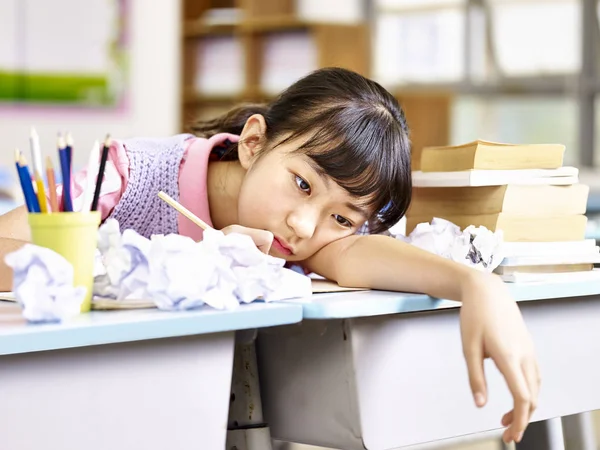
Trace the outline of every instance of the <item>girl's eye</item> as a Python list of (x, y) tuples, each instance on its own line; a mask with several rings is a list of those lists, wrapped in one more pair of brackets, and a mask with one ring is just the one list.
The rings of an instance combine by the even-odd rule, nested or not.
[(300, 190), (306, 193), (310, 193), (310, 185), (304, 179), (299, 176), (295, 175), (295, 181), (297, 185)]
[(353, 226), (351, 222), (347, 219), (342, 216), (335, 214), (333, 216), (336, 221), (337, 222), (341, 225), (345, 227), (350, 228)]

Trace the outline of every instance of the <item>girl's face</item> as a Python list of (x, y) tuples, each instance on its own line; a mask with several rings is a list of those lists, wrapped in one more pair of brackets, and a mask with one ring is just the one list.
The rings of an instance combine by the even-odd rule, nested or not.
[(271, 231), (275, 237), (270, 254), (291, 261), (301, 261), (307, 259), (327, 244), (344, 237), (354, 234), (364, 223), (368, 216), (368, 211), (360, 206), (360, 202), (339, 186), (328, 176), (316, 170), (311, 159), (299, 153), (291, 153), (298, 147), (298, 142), (290, 142), (276, 147), (257, 158), (252, 144), (239, 144), (240, 163), (247, 171), (241, 185), (238, 200), (238, 220), (240, 225)]

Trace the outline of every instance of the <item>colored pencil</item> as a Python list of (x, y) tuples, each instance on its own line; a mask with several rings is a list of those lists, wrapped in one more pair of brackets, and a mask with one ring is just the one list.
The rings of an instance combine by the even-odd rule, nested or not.
[(26, 158), (23, 154), (20, 154), (19, 165), (22, 177), (23, 177), (24, 192), (26, 196), (28, 196), (32, 206), (31, 212), (40, 213), (40, 206), (37, 198), (33, 189), (33, 185)]
[(39, 174), (43, 173), (41, 152), (39, 140), (39, 137), (34, 127), (31, 127), (30, 134), (30, 143), (32, 158), (32, 169), (33, 174), (39, 173)]
[(67, 132), (65, 137), (66, 145), (66, 150), (68, 158), (70, 173), (72, 173), (72, 156), (73, 144), (73, 140), (72, 136), (70, 132)]
[(39, 205), (40, 205), (40, 213), (48, 213), (48, 208), (45, 189), (44, 182), (39, 172), (36, 171), (34, 175), (35, 185), (36, 183), (36, 193)]
[(83, 196), (83, 200), (81, 210), (83, 212), (90, 212), (92, 203), (95, 190), (96, 181), (93, 175), (98, 173), (100, 156), (100, 144), (96, 139), (89, 156), (87, 170), (87, 180)]
[(71, 189), (71, 182), (70, 169), (68, 160), (68, 156), (66, 151), (66, 147), (63, 136), (59, 134), (58, 141), (58, 147), (59, 161), (62, 175), (63, 187), (63, 201), (62, 203), (64, 212), (72, 212), (73, 210), (72, 206)]
[(107, 162), (111, 141), (110, 135), (107, 135), (103, 145), (98, 173), (96, 180), (94, 195), (92, 201), (91, 207), (91, 211), (96, 211), (97, 209), (100, 195), (101, 187), (103, 181), (106, 163)]
[[(63, 137), (61, 132), (58, 132), (57, 139), (58, 156), (58, 160), (59, 168), (61, 172), (61, 178), (62, 176), (62, 168), (61, 164), (60, 153), (61, 149), (62, 149), (66, 148), (66, 144)], [(60, 203), (60, 207), (61, 211), (65, 211), (65, 206), (64, 183), (64, 179), (62, 180), (63, 184), (63, 190), (61, 199)]]
[(73, 174), (72, 159), (73, 143), (73, 139), (71, 133), (67, 132), (65, 136), (65, 144), (66, 142), (65, 151), (67, 156), (68, 170), (70, 183), (71, 203), (72, 201), (72, 184)]
[(51, 158), (48, 156), (46, 160), (46, 173), (48, 182), (48, 186), (50, 198), (50, 204), (52, 212), (60, 212), (57, 197), (55, 176), (54, 169)]
[(35, 208), (28, 191), (26, 184), (27, 180), (25, 179), (23, 171), (20, 165), (21, 154), (19, 150), (15, 148), (15, 163), (19, 180), (22, 190), (25, 203), (28, 210), (31, 213), (35, 212)]
[(45, 190), (43, 181), (41, 175), (43, 173), (43, 169), (39, 137), (34, 127), (31, 127), (30, 134), (30, 143), (32, 158), (32, 167), (33, 177), (36, 187), (36, 192), (39, 208), (40, 206), (40, 212), (45, 213), (47, 212), (47, 204), (45, 196)]

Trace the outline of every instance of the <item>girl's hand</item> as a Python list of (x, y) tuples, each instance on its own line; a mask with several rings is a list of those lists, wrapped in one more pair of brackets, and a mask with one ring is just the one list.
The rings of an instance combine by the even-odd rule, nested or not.
[(467, 365), (471, 387), (477, 406), (482, 407), (487, 401), (486, 384), (483, 367), (484, 358), (490, 357), (503, 375), (514, 400), (514, 408), (503, 416), (501, 423), (506, 427), (503, 436), (504, 442), (520, 441), (533, 412), (537, 406), (540, 377), (532, 340), (524, 324), (519, 308), (500, 278), (490, 274), (479, 274), (467, 282), (462, 291), (462, 305), (460, 315), (463, 350)]
[(226, 227), (221, 230), (224, 234), (235, 233), (244, 234), (250, 236), (253, 240), (255, 244), (263, 253), (268, 254), (270, 250), (274, 237), (270, 231), (258, 229), (250, 228), (238, 225), (231, 225)]

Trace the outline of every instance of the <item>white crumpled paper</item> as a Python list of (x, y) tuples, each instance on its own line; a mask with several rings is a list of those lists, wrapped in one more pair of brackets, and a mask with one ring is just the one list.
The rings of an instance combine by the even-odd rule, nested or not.
[(128, 298), (142, 299), (147, 297), (146, 287), (148, 283), (149, 275), (147, 257), (150, 250), (150, 241), (131, 230), (126, 230), (121, 234), (117, 220), (109, 219), (100, 228), (98, 235), (98, 249), (94, 269), (94, 295), (121, 300)]
[(395, 237), (435, 254), (486, 272), (491, 272), (503, 261), (503, 235), (501, 231), (493, 232), (483, 226), (478, 227), (470, 226), (461, 231), (459, 227), (451, 222), (440, 218), (434, 218), (431, 223), (419, 223), (408, 236), (396, 235)]
[(312, 293), (310, 279), (283, 267), (285, 261), (262, 253), (257, 248), (249, 236), (234, 233), (227, 235), (215, 230), (205, 230), (203, 241), (198, 243), (189, 238), (177, 235), (155, 235), (149, 240), (128, 229), (120, 236), (117, 221), (109, 220), (100, 228), (99, 241), (100, 259), (105, 269), (98, 268), (93, 294), (118, 300), (147, 298), (153, 300), (158, 308), (168, 310), (182, 310), (195, 308), (206, 304), (218, 309), (234, 309), (241, 303), (248, 303), (260, 298), (266, 301), (308, 296)]
[(58, 322), (79, 314), (81, 305), (86, 295), (86, 287), (73, 287), (73, 266), (64, 257), (49, 249), (31, 244), (27, 244), (20, 249), (5, 256), (5, 263), (14, 270), (13, 289), (16, 298), (23, 309), (23, 315), (28, 321), (36, 323), (51, 322)]

